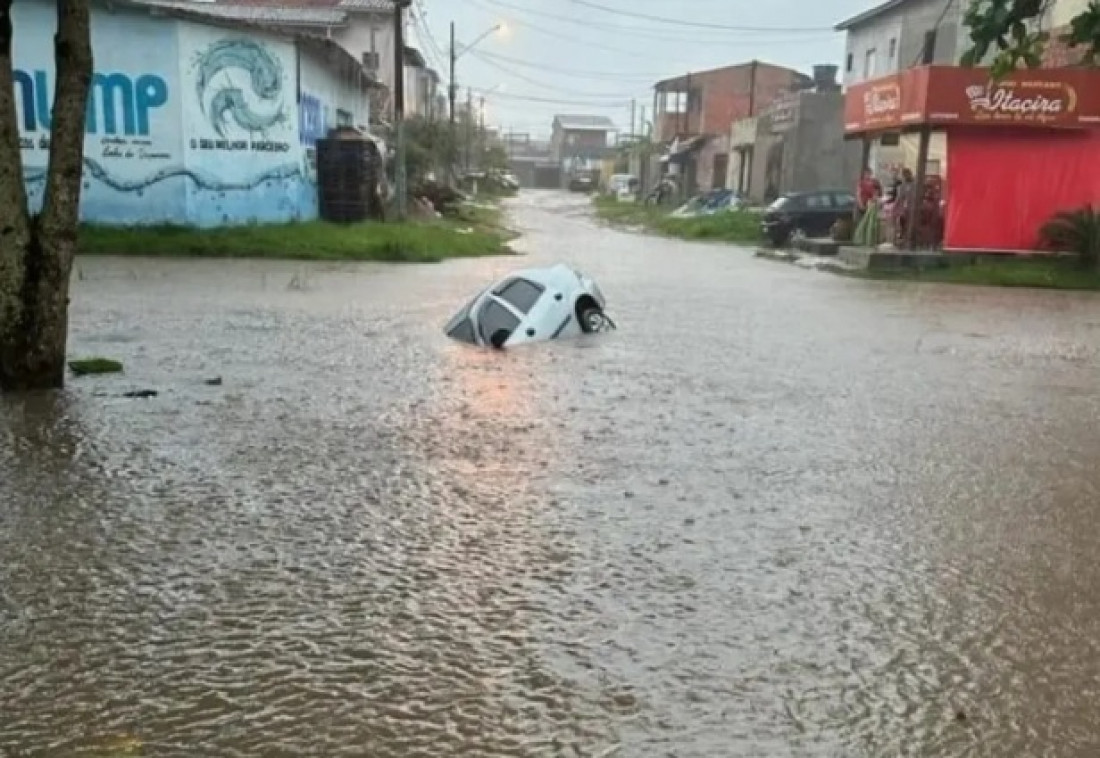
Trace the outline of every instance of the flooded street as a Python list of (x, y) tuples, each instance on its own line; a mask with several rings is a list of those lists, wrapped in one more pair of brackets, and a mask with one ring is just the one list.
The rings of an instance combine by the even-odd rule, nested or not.
[[(106, 755), (133, 739), (148, 756), (256, 756), (714, 758), (720, 756), (1094, 756), (1100, 753), (1100, 296), (857, 281), (758, 260), (743, 250), (601, 230), (578, 197), (530, 192), (512, 204), (528, 257), (413, 266), (81, 259), (74, 284), (71, 353), (122, 359), (125, 376), (71, 381), (64, 394), (0, 399), (0, 757)], [(447, 341), (440, 327), (470, 294), (516, 265), (563, 260), (600, 282), (619, 332), (490, 355)], [(147, 401), (118, 397), (148, 387), (161, 394)]]

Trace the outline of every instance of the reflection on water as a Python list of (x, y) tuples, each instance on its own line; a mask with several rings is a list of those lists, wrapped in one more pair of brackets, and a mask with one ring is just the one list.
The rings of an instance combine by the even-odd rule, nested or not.
[[(1084, 295), (858, 283), (758, 261), (739, 251), (598, 231), (571, 197), (535, 194), (516, 209), (536, 259), (576, 263), (606, 289), (621, 330), (600, 338), (493, 354), (452, 345), (439, 330), (458, 302), (517, 263), (503, 259), (406, 268), (219, 262), (84, 261), (74, 292), (74, 353), (118, 356), (127, 374), (75, 382), (65, 393), (0, 400), (0, 754), (58, 756), (137, 749), (148, 755), (502, 756), (1091, 756), (1100, 753), (1097, 519), (1099, 301)], [(149, 386), (162, 391), (154, 401), (125, 400), (121, 393)]]

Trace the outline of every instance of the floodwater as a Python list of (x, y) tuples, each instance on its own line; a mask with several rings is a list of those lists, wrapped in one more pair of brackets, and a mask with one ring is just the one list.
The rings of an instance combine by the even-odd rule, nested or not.
[[(81, 260), (74, 291), (72, 353), (114, 356), (127, 364), (124, 377), (74, 380), (64, 394), (0, 399), (0, 756), (255, 756), (713, 758), (717, 756), (1095, 756), (1100, 754), (1100, 298), (1093, 295), (861, 282), (754, 259), (748, 251), (602, 231), (573, 196), (530, 193), (513, 204), (531, 259), (466, 261), (422, 268), (207, 261)], [(439, 328), (486, 280), (529, 261), (570, 261), (595, 276), (610, 298), (617, 334), (491, 354), (447, 342)], [(148, 387), (161, 395), (140, 401), (118, 395)]]

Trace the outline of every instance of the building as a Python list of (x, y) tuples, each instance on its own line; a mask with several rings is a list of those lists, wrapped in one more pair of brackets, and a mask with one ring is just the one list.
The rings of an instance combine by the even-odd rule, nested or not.
[[(838, 24), (836, 30), (846, 32), (846, 39), (843, 80), (846, 87), (901, 71), (924, 63), (957, 64), (965, 50), (967, 36), (963, 23), (965, 0), (888, 0)], [(869, 143), (868, 166), (884, 181), (893, 170), (903, 166), (916, 167), (919, 140), (915, 134), (888, 133), (877, 137)], [(940, 173), (946, 162), (946, 142), (941, 132), (933, 137), (929, 152), (929, 173)]]
[(736, 121), (759, 114), (782, 94), (809, 85), (809, 77), (791, 69), (757, 61), (694, 73), (658, 82), (655, 86), (653, 138), (658, 142), (669, 146), (670, 172), (684, 174), (684, 187), (688, 193), (724, 186), (728, 172), (731, 128)]
[(817, 66), (814, 70), (814, 84), (812, 88), (781, 95), (759, 115), (734, 122), (730, 136), (731, 149), (729, 174), (725, 184), (756, 203), (769, 202), (785, 192), (849, 188), (859, 172), (862, 148), (858, 143), (844, 141), (844, 96), (837, 81), (837, 66)]
[(610, 135), (617, 130), (612, 120), (604, 116), (578, 115), (556, 115), (552, 122), (551, 155), (552, 159), (567, 171), (585, 168), (598, 168), (600, 162), (610, 151)]
[[(366, 126), (370, 119), (370, 93), (380, 86), (363, 63), (331, 40), (299, 31), (272, 31), (255, 23), (168, 5), (116, 0), (92, 3), (91, 34), (95, 68), (88, 106), (81, 215), (85, 221), (119, 224), (171, 223), (207, 226), (255, 222), (280, 222), (317, 217), (317, 189), (312, 153), (315, 141), (336, 125)], [(53, 42), (57, 10), (53, 0), (19, 0), (13, 5), (15, 98), (26, 184), (31, 205), (40, 206), (44, 190), (54, 78)]]
[(405, 46), (405, 116), (419, 116), (430, 119), (446, 117), (446, 112), (438, 109), (439, 88), (440, 80), (438, 73), (428, 66), (422, 54), (413, 47)]

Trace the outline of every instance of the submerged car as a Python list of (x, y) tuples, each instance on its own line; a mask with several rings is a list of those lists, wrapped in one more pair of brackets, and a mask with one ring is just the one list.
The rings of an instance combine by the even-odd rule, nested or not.
[(453, 339), (470, 344), (501, 349), (521, 344), (607, 331), (615, 326), (605, 312), (606, 299), (596, 283), (584, 274), (564, 264), (551, 267), (518, 271), (492, 285), (473, 298), (445, 327), (446, 334)]

